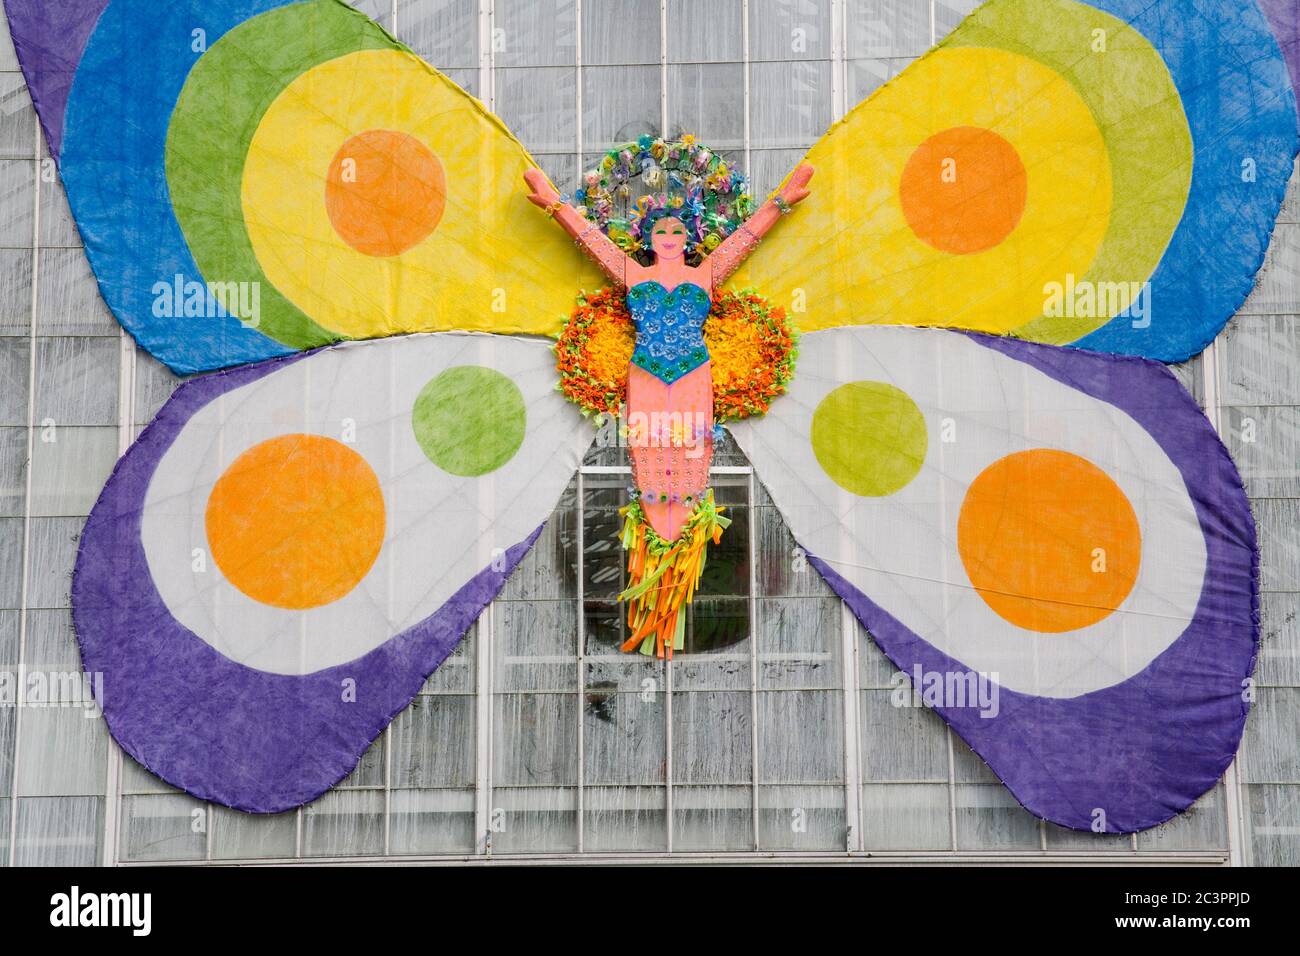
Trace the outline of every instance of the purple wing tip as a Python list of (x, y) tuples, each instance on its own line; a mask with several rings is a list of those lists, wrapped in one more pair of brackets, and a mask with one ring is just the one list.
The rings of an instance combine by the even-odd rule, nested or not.
[(61, 0), (57, 4), (45, 0), (3, 0), (8, 22), (15, 49), (52, 154), (57, 158), (60, 154), (65, 113), (74, 77), (91, 35), (109, 0)]

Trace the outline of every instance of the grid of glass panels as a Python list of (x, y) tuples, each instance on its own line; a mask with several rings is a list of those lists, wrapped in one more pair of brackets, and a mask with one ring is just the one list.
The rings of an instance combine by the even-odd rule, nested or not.
[[(691, 653), (668, 664), (617, 651), (626, 630), (614, 601), (623, 574), (613, 533), (628, 481), (621, 452), (598, 444), (533, 550), (498, 600), (342, 785), (300, 812), (257, 818), (199, 802), (166, 786), (119, 753), (99, 720), (74, 707), (0, 707), (0, 861), (18, 864), (652, 852), (1107, 854), (1131, 860), (1166, 852), (1267, 863), (1300, 863), (1300, 560), (1297, 453), (1300, 418), (1300, 202), (1293, 191), (1256, 293), (1208, 357), (1174, 371), (1218, 418), (1246, 480), (1261, 530), (1264, 638), (1255, 706), (1236, 772), (1177, 821), (1131, 838), (1069, 833), (1032, 818), (933, 713), (915, 706), (891, 667), (808, 565), (742, 456), (723, 446), (714, 479), (734, 518), (690, 621)], [(970, 0), (367, 0), (358, 5), (501, 115), (564, 190), (607, 144), (645, 132), (694, 133), (742, 163), (765, 195), (830, 123), (957, 25)], [(67, 606), (79, 529), (118, 454), (174, 390), (177, 379), (130, 344), (101, 303), (6, 35), (0, 37), (0, 670), (75, 671), (79, 665)]]

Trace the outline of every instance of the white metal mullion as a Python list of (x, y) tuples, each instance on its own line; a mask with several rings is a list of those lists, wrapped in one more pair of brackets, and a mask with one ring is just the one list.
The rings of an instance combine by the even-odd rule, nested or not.
[(955, 759), (954, 734), (950, 726), (945, 721), (945, 730), (947, 745), (948, 770), (949, 812), (950, 836), (950, 849), (955, 852), (958, 848), (957, 827), (957, 798), (955, 772)]
[(747, 495), (749, 507), (749, 529), (748, 541), (749, 559), (750, 653), (751, 733), (751, 791), (753, 844), (756, 850), (760, 848), (759, 769), (759, 725), (760, 715), (758, 681), (758, 660), (757, 647), (759, 628), (756, 563), (758, 555), (757, 522), (755, 511), (755, 478), (751, 468), (747, 481)]
[[(841, 653), (842, 659), (845, 792), (846, 850), (852, 852), (864, 849), (861, 795), (862, 786), (860, 760), (862, 736), (859, 675), (860, 661), (856, 620), (846, 604), (841, 601)], [(847, 32), (847, 10), (845, 0), (832, 0), (831, 99), (832, 121), (838, 121), (847, 113), (846, 64)]]
[[(478, 620), (476, 651), (476, 709), (475, 854), (491, 856), (492, 776), (493, 692), (495, 599), (484, 610)], [(496, 110), (493, 39), (495, 0), (479, 0), (479, 72), (480, 98), (490, 112)]]
[[(120, 834), (120, 815), (123, 804), (121, 791), (123, 752), (110, 733), (108, 744), (105, 793), (106, 799), (103, 833), (103, 846), (102, 863), (107, 866), (118, 863)], [(119, 430), (118, 457), (123, 457), (135, 439), (135, 403), (136, 357), (134, 341), (123, 327), (119, 327), (119, 363), (118, 426)], [(211, 860), (211, 820), (209, 815), (207, 857)]]
[(493, 40), (495, 0), (479, 0), (479, 63), (480, 99), (490, 111), (495, 112), (495, 86)]
[(667, 0), (660, 0), (660, 49), (659, 53), (660, 71), (660, 96), (661, 118), (660, 135), (666, 139), (668, 135), (669, 112), (668, 93), (668, 44), (667, 37), (668, 31)]
[(392, 722), (383, 730), (384, 738), (384, 775), (383, 779), (384, 793), (384, 830), (383, 835), (384, 857), (389, 856), (391, 852), (392, 772), (391, 774), (392, 756), (392, 739), (391, 734)]
[(861, 773), (860, 758), (862, 737), (859, 677), (860, 662), (856, 620), (846, 604), (840, 601), (841, 625), (840, 629), (842, 658), (845, 790), (846, 848), (849, 852), (864, 850), (861, 799)]
[(492, 692), (492, 640), (494, 603), (490, 603), (479, 618), (476, 645), (476, 770), (475, 797), (476, 837), (475, 854), (490, 854), (491, 830)]
[(584, 108), (583, 87), (583, 31), (582, 26), (583, 0), (575, 0), (575, 35), (576, 115), (576, 151), (577, 159), (576, 168), (578, 177), (577, 184), (581, 186), (584, 169), (583, 150), (584, 146), (583, 129), (583, 112)]
[(31, 533), (32, 467), (35, 436), (37, 354), (37, 320), (39, 296), (41, 174), (43, 145), (38, 123), (34, 132), (33, 173), (33, 204), (32, 263), (29, 328), (29, 360), (25, 492), (23, 516), (23, 551), (22, 555), (18, 645), (15, 663), (17, 675), (10, 803), (8, 864), (12, 867), (15, 863), (22, 718), (25, 702), (25, 682), (24, 663), (28, 621), (28, 593), (31, 565)]
[[(585, 853), (585, 751), (584, 716), (585, 686), (587, 675), (585, 648), (585, 475), (580, 466), (577, 476), (576, 536), (577, 558), (576, 580), (577, 598), (577, 755), (577, 853)], [(574, 191), (581, 185), (584, 168), (583, 143), (582, 0), (575, 0), (575, 73), (576, 107), (575, 135), (577, 178)]]
[(846, 24), (847, 18), (846, 0), (832, 0), (831, 10), (832, 18), (831, 80), (832, 112), (833, 122), (841, 119), (847, 112)]
[(936, 0), (929, 0), (929, 15), (930, 37), (931, 48), (938, 43), (937, 28), (937, 21)]
[(673, 732), (672, 709), (672, 660), (662, 660), (660, 664), (663, 678), (665, 701), (666, 746), (665, 751), (665, 811), (666, 833), (666, 853), (673, 854), (675, 822), (673, 815)]
[[(1230, 866), (1240, 866), (1246, 863), (1249, 853), (1241, 792), (1241, 783), (1238, 767), (1239, 757), (1235, 755), (1224, 774), (1226, 833)], [(1218, 339), (1209, 344), (1202, 354), (1201, 369), (1205, 408), (1205, 413), (1216, 433), (1222, 434), (1220, 406)]]
[(743, 135), (744, 167), (746, 175), (750, 177), (751, 187), (753, 182), (751, 117), (751, 65), (749, 11), (749, 0), (742, 0), (741, 14), (742, 18), (742, 60), (743, 94)]
[(585, 542), (584, 537), (585, 513), (585, 480), (580, 468), (577, 477), (576, 539), (577, 559), (576, 587), (577, 591), (577, 693), (576, 720), (577, 754), (577, 853), (583, 853), (585, 848), (584, 803), (585, 753), (584, 718), (584, 703), (586, 672), (585, 647), (585, 592), (584, 569)]

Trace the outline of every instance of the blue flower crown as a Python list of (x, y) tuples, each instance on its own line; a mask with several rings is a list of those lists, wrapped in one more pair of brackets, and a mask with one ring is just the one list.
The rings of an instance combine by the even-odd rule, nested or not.
[[(680, 219), (687, 229), (687, 255), (706, 255), (714, 249), (757, 209), (746, 176), (734, 165), (689, 135), (675, 141), (646, 136), (608, 151), (598, 166), (586, 172), (574, 197), (579, 213), (597, 225), (624, 251), (648, 262), (651, 254), (650, 236), (656, 221), (670, 217)], [(635, 190), (646, 190), (634, 198)]]

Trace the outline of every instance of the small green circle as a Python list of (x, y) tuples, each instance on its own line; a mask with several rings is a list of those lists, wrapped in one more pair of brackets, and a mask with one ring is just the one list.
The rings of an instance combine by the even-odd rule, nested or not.
[(928, 441), (924, 416), (914, 401), (902, 390), (883, 382), (861, 381), (840, 386), (826, 396), (814, 412), (811, 431), (811, 442), (818, 462), (827, 475), (845, 490), (862, 497), (882, 497), (895, 493), (914, 479), (925, 460)]
[(500, 372), (481, 366), (456, 366), (441, 372), (424, 387), (413, 406), (412, 422), (416, 438), (429, 461), (451, 474), (464, 477), (477, 477), (497, 470), (513, 458), (522, 444), (526, 428), (526, 411), (522, 394), (516, 384)]

